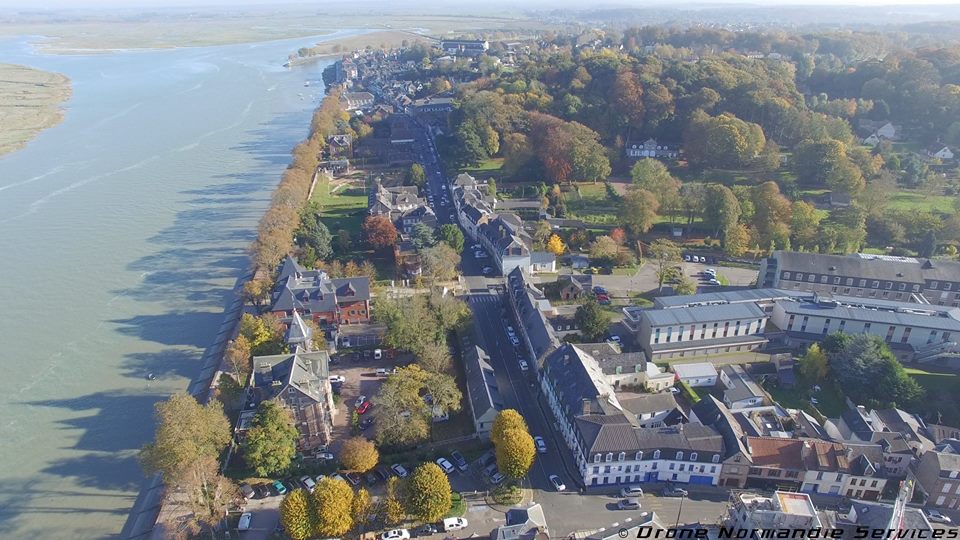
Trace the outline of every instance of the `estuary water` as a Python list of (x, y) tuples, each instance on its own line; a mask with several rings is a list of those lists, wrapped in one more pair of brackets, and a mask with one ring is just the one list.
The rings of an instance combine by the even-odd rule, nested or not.
[(320, 75), (328, 60), (287, 69), (281, 66), (289, 52), (318, 41), (308, 38), (214, 47), (64, 56), (39, 55), (25, 38), (0, 43), (0, 60), (63, 73), (72, 80), (73, 96), (65, 105), (65, 120), (0, 162), (0, 538), (112, 538), (119, 533), (144, 478), (134, 454), (152, 436), (154, 403), (184, 389), (199, 371), (202, 352), (214, 341), (232, 286), (248, 265), (246, 249), (294, 145), (306, 135), (312, 111), (324, 93)]

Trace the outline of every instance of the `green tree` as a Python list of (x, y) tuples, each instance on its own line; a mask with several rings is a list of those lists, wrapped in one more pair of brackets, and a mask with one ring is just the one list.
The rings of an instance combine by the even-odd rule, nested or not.
[(345, 480), (326, 477), (319, 481), (313, 493), (314, 505), (316, 512), (316, 535), (323, 537), (340, 537), (347, 533), (353, 526), (353, 520), (351, 511), (354, 495), (353, 491)]
[(793, 201), (791, 210), (792, 247), (795, 249), (810, 249), (817, 245), (820, 223), (823, 216), (813, 205), (804, 201)]
[(519, 479), (525, 476), (532, 465), (536, 452), (533, 440), (529, 433), (525, 430), (517, 429), (510, 429), (503, 433), (495, 449), (497, 466), (504, 475), (515, 479)]
[(729, 188), (720, 184), (710, 184), (705, 188), (703, 216), (705, 224), (714, 231), (714, 236), (719, 236), (722, 231), (726, 231), (738, 223), (741, 213), (740, 203), (733, 191)]
[(648, 191), (641, 189), (632, 189), (623, 197), (621, 218), (623, 223), (635, 237), (650, 230), (656, 221), (659, 207), (659, 203), (655, 196)]
[(854, 402), (876, 407), (889, 407), (893, 406), (906, 407), (916, 403), (923, 396), (923, 391), (916, 381), (910, 377), (882, 339), (878, 336), (863, 334), (848, 334), (838, 333), (830, 336), (822, 343), (827, 355), (830, 373), (841, 389)]
[(662, 290), (664, 282), (674, 275), (673, 265), (681, 260), (680, 248), (674, 243), (665, 239), (658, 239), (650, 244), (650, 256), (657, 266), (656, 273), (658, 281), (658, 292)]
[(411, 230), (410, 235), (411, 242), (416, 250), (423, 250), (432, 247), (435, 243), (434, 232), (429, 226), (422, 222), (418, 222)]
[(443, 224), (437, 231), (437, 240), (447, 243), (456, 253), (462, 253), (464, 247), (465, 239), (462, 231), (456, 224)]
[(588, 296), (586, 302), (577, 308), (575, 314), (575, 320), (582, 336), (587, 340), (594, 342), (602, 340), (607, 333), (612, 319), (611, 314), (604, 310), (593, 296)]
[(413, 163), (410, 167), (406, 174), (406, 183), (409, 185), (413, 185), (419, 188), (423, 188), (426, 183), (426, 175), (424, 167), (419, 163)]
[(246, 462), (261, 476), (268, 476), (282, 473), (288, 469), (296, 453), (297, 429), (289, 412), (273, 401), (264, 401), (257, 407), (257, 412), (252, 421), (252, 427), (247, 433), (242, 445)]
[(422, 271), (425, 276), (438, 281), (447, 281), (456, 279), (457, 273), (457, 269), (460, 259), (460, 255), (449, 244), (442, 243), (437, 245), (423, 250), (421, 254)]
[(746, 227), (742, 224), (737, 223), (730, 228), (724, 231), (724, 253), (733, 257), (738, 257), (744, 254), (749, 247), (750, 235)]
[(668, 169), (661, 161), (650, 158), (639, 159), (632, 167), (630, 173), (634, 186), (652, 193), (656, 198), (660, 206), (669, 208), (676, 206), (679, 200), (681, 183), (671, 175)]
[(450, 510), (452, 502), (452, 494), (448, 478), (438, 465), (431, 463), (424, 463), (417, 467), (410, 476), (406, 490), (405, 510), (417, 519), (424, 522), (433, 522), (439, 520)]
[(589, 250), (590, 257), (603, 265), (612, 265), (620, 249), (620, 247), (612, 237), (608, 236), (598, 236), (591, 244)]
[(350, 438), (343, 442), (340, 452), (340, 460), (341, 464), (345, 470), (354, 471), (360, 473), (364, 473), (374, 468), (377, 464), (379, 460), (379, 453), (372, 441), (360, 436), (356, 436)]
[[(416, 364), (400, 368), (386, 380), (373, 400), (375, 405), (374, 413), (377, 427), (376, 438), (380, 444), (409, 445), (427, 437), (431, 426), (433, 413), (442, 414), (459, 411), (461, 407), (462, 396), (453, 377), (446, 373), (429, 373)], [(429, 406), (423, 398), (424, 395), (431, 395), (432, 401)]]
[(305, 206), (300, 216), (300, 225), (298, 229), (295, 233), (297, 244), (303, 247), (308, 247), (312, 249), (314, 254), (317, 259), (325, 260), (332, 256), (332, 238), (330, 232), (321, 219), (320, 206), (315, 202), (311, 202)]
[(312, 506), (312, 499), (307, 491), (303, 489), (295, 489), (286, 495), (280, 505), (280, 521), (287, 535), (294, 540), (306, 540), (314, 536), (314, 510)]
[(692, 115), (690, 123), (683, 135), (685, 154), (691, 166), (697, 168), (707, 167), (740, 168), (750, 166), (763, 150), (767, 142), (762, 129), (759, 125), (744, 121), (729, 113), (724, 113), (714, 118), (699, 110)]
[(506, 432), (514, 429), (528, 432), (528, 427), (522, 415), (517, 411), (513, 409), (505, 409), (498, 412), (491, 429), (491, 440), (495, 445), (502, 441)]
[(248, 342), (253, 356), (280, 354), (287, 349), (283, 341), (283, 327), (278, 318), (271, 314), (256, 316), (245, 312), (240, 318), (239, 332)]
[(824, 380), (827, 375), (829, 368), (826, 353), (820, 349), (819, 344), (815, 343), (810, 345), (799, 361), (799, 369), (801, 374), (805, 380), (812, 384), (818, 383)]
[(774, 182), (768, 181), (754, 188), (753, 196), (754, 214), (752, 222), (756, 235), (756, 241), (762, 246), (773, 244), (780, 248), (785, 247), (790, 238), (791, 206), (790, 201), (780, 193), (779, 186)]
[(485, 190), (486, 194), (490, 197), (496, 197), (497, 193), (497, 182), (493, 178), (489, 178), (486, 184)]
[(691, 279), (681, 275), (679, 282), (674, 286), (674, 291), (679, 295), (691, 295), (697, 293), (697, 286), (695, 282)]

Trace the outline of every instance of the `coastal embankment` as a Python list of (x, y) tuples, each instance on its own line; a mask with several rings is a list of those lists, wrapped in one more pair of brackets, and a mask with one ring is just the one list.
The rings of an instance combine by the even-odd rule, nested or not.
[(0, 64), (0, 156), (19, 149), (41, 132), (60, 123), (63, 118), (63, 110), (61, 106), (71, 95), (70, 79), (63, 75), (14, 64)]

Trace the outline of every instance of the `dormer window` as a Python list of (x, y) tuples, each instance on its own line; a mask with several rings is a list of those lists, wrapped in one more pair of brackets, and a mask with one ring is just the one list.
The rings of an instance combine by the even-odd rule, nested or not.
[(690, 454), (690, 461), (697, 461), (698, 455), (696, 452), (694, 452)]
[(682, 451), (677, 451), (675, 459), (678, 460), (682, 460), (684, 455)]
[(643, 452), (641, 451), (639, 451), (636, 453), (635, 460), (638, 460), (636, 461), (642, 460), (643, 456)]
[(596, 454), (594, 457), (594, 463), (600, 463), (601, 459), (601, 458), (600, 454)]
[(618, 461), (622, 461), (621, 462), (625, 460), (625, 452), (621, 452), (618, 457)]
[(720, 459), (720, 455), (718, 454), (714, 454), (712, 458), (712, 462), (715, 463), (719, 463)]
[(659, 450), (655, 450), (653, 456), (654, 459), (660, 459), (661, 453), (661, 451)]
[(607, 462), (611, 462), (613, 459), (613, 454), (611, 453), (607, 453), (605, 457), (605, 461)]

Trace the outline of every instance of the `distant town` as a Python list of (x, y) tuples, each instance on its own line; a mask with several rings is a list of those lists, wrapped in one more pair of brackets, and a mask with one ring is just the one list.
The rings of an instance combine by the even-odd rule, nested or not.
[(853, 32), (839, 36), (645, 27), (499, 40), (411, 38), (402, 48), (359, 50), (340, 56), (323, 75), (328, 91), (271, 202), (251, 249), (254, 266), (219, 370), (199, 400), (179, 395), (158, 406), (158, 439), (141, 453), (146, 469), (160, 473), (170, 488), (153, 535), (239, 533), (241, 538), (572, 538), (593, 539), (677, 537), (795, 538), (795, 531), (826, 531), (831, 538), (953, 538), (960, 515), (960, 224), (955, 210), (960, 186), (954, 152), (960, 140), (957, 48), (912, 45), (897, 37)]

